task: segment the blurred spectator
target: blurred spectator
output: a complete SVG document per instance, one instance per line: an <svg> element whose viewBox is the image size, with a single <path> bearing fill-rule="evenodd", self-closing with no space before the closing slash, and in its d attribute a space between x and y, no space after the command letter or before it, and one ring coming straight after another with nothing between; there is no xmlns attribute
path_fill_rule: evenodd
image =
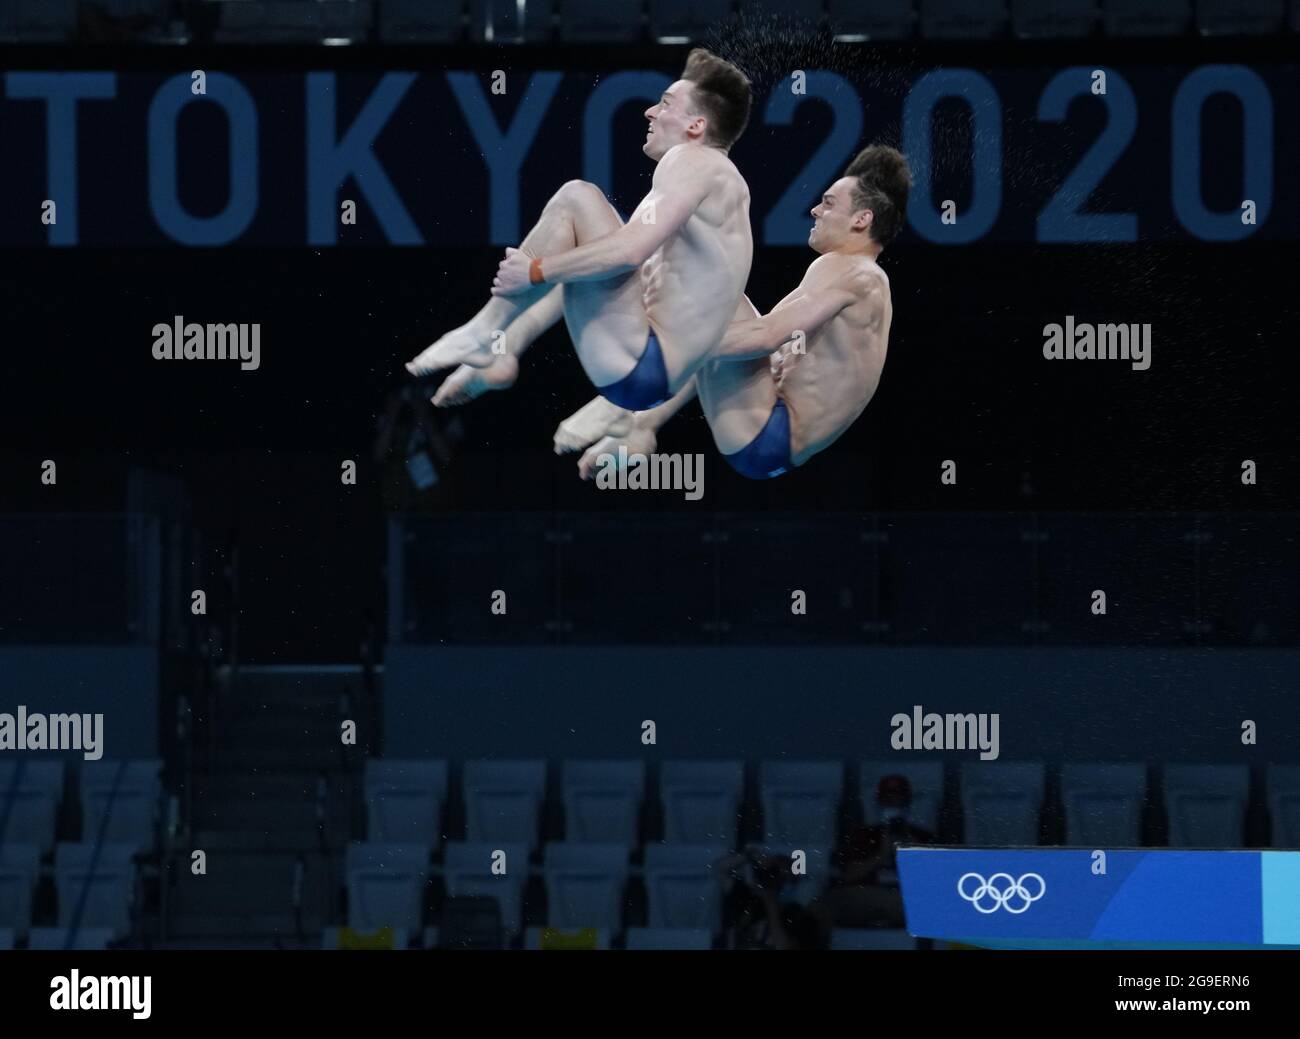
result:
<svg viewBox="0 0 1300 1039"><path fill-rule="evenodd" d="M732 920L728 943L728 948L782 950L823 949L828 947L828 929L817 913L795 901L790 895L792 876L790 859L785 856L764 856L750 850L724 859L719 865L726 870L732 883L727 898L728 917Z"/></svg>
<svg viewBox="0 0 1300 1039"><path fill-rule="evenodd" d="M881 777L876 796L880 825L856 827L845 836L837 856L841 875L821 900L834 926L855 928L874 927L901 928L905 926L903 903L897 872L896 853L899 846L934 843L934 835L912 822L909 816L912 798L909 780L899 774Z"/></svg>

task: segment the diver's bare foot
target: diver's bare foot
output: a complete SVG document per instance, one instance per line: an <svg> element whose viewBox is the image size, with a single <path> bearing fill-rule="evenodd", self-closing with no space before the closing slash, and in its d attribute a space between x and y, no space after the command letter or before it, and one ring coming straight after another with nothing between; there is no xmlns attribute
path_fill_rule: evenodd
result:
<svg viewBox="0 0 1300 1039"><path fill-rule="evenodd" d="M433 404L438 407L447 407L465 404L490 391L507 389L513 385L517 378L519 367L518 360L511 354L494 357L491 364L482 368L462 364L442 382L432 399Z"/></svg>
<svg viewBox="0 0 1300 1039"><path fill-rule="evenodd" d="M559 424L554 435L554 452L560 454L581 450L604 437L620 438L627 435L633 428L633 412L617 407L604 398L598 396Z"/></svg>
<svg viewBox="0 0 1300 1039"><path fill-rule="evenodd" d="M501 356L493 353L491 347L491 335L467 324L447 333L405 365L408 372L415 376L423 376L438 370L462 364L476 368L485 368Z"/></svg>
<svg viewBox="0 0 1300 1039"><path fill-rule="evenodd" d="M611 456L615 464L619 461L619 447L626 447L628 459L637 454L650 455L654 450L658 440L651 430L633 428L624 437L605 436L594 444L583 454L578 463L580 479L587 480L592 479L601 465L600 458L605 455Z"/></svg>

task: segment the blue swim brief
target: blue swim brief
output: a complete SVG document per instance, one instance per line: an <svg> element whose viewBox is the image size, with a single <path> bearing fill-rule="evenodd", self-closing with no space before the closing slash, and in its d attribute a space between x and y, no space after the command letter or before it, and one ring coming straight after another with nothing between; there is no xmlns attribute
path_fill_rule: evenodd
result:
<svg viewBox="0 0 1300 1039"><path fill-rule="evenodd" d="M644 411L663 403L670 397L667 373L660 345L652 329L647 338L646 349L631 372L616 383L597 388L598 393L617 406L632 411Z"/></svg>
<svg viewBox="0 0 1300 1039"><path fill-rule="evenodd" d="M765 425L751 443L739 451L722 457L739 473L750 479L766 479L776 477L786 472L791 467L791 448L789 415L784 401L778 398Z"/></svg>

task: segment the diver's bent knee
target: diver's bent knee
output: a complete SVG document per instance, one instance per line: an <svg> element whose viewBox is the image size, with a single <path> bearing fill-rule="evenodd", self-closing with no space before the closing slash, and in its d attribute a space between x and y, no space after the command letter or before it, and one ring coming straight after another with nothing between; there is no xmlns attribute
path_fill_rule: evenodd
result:
<svg viewBox="0 0 1300 1039"><path fill-rule="evenodd" d="M580 205L588 205L608 202L604 193L595 183L579 179L572 179L565 182L556 193L553 198Z"/></svg>

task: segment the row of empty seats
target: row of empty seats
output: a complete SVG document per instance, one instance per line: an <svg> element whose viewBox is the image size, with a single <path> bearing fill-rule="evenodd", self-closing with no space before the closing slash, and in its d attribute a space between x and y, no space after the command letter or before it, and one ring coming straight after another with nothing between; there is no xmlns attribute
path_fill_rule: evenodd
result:
<svg viewBox="0 0 1300 1039"><path fill-rule="evenodd" d="M25 942L32 948L54 947L99 948L129 935L137 881L137 857L155 847L162 790L159 760L77 762L73 767L61 759L10 757L0 762L0 947ZM52 877L57 903L57 928L32 927L35 894L44 876ZM81 841L58 841L60 807L71 800L81 816ZM67 783L67 768L76 767L79 777L75 785Z"/></svg>
<svg viewBox="0 0 1300 1039"><path fill-rule="evenodd" d="M721 932L725 877L736 862L725 846L701 844L663 844L647 846L643 867L633 871L623 844L553 842L545 846L539 875L545 887L547 926L567 933L592 928L614 935L622 934L627 884L635 873L645 885L648 926L661 929L705 931L712 938ZM499 904L499 926L509 940L524 931L523 899L531 876L526 846L449 841L441 867L434 869L425 847L395 844L354 843L347 850L345 869L348 897L348 926L364 933L392 927L402 948L423 932L426 887L432 875L440 875L449 898L489 898ZM783 897L808 904L822 892L831 875L831 850L825 848L805 850L806 874L792 878ZM793 848L772 846L766 853L788 855Z"/></svg>
<svg viewBox="0 0 1300 1039"><path fill-rule="evenodd" d="M160 760L78 762L79 778L76 788L81 817L81 840L87 842L97 841L130 845L134 851L145 852L154 845L162 792ZM60 805L74 791L64 780L68 765L62 760L11 757L0 762L0 848L10 844L28 844L36 846L43 857L54 849Z"/></svg>
<svg viewBox="0 0 1300 1039"><path fill-rule="evenodd" d="M839 761L761 762L755 784L764 841L811 848L834 847L845 802L846 769ZM964 844L997 846L1037 844L1049 782L1046 763L968 762L952 773L961 804ZM1066 844L1105 848L1142 846L1143 815L1149 800L1147 766L1139 763L1070 764L1061 767L1059 781ZM658 787L665 842L735 847L740 836L746 785L743 761L668 761L659 766ZM1251 777L1247 765L1169 765L1163 767L1160 785L1168 821L1168 844L1178 847L1240 847L1244 841ZM646 763L634 761L565 761L559 769L566 841L617 844L626 850L639 846L647 780ZM520 845L529 856L539 846L543 805L547 790L547 764L544 760L466 762L462 782L468 842ZM371 760L366 764L365 789L369 840L438 849L450 770L446 761ZM906 775L913 791L912 822L939 835L946 773L942 762L906 761L859 762L855 794L868 825L877 821L875 791L881 776ZM1300 766L1270 766L1266 784L1274 847L1300 846Z"/></svg>
<svg viewBox="0 0 1300 1039"><path fill-rule="evenodd" d="M57 929L32 928L34 895L42 873L38 846L6 843L0 850L0 929L10 933L10 943L29 937L29 932L59 932L55 938L43 933L38 940L56 942L52 947L98 948L110 941L124 938L130 933L130 915L136 888L135 848L129 844L59 843L54 859L53 874L57 896Z"/></svg>
<svg viewBox="0 0 1300 1039"><path fill-rule="evenodd" d="M375 39L387 43L459 41L467 30L471 39L483 42L547 42L555 36L568 43L636 41L644 36L665 41L698 39L712 27L737 13L751 17L765 13L828 21L837 34L847 39L905 39L916 35L936 39L986 39L1011 33L1021 38L1086 36L1100 29L1113 36L1178 35L1193 28L1205 35L1267 35L1289 25L1300 31L1300 2L1278 0L1124 0L842 0L445 0L213 0L219 16L213 38L218 42L312 42ZM8 0L0 6L0 41L65 41L74 37L78 24L78 0ZM94 0L89 6L125 26L154 23L161 39L164 27L175 25L178 12L170 0Z"/></svg>
<svg viewBox="0 0 1300 1039"><path fill-rule="evenodd" d="M649 927L628 927L624 933L622 949L643 951L706 951L716 948L715 936L705 929ZM904 929L873 928L869 929L833 928L830 937L830 950L912 950L918 948L918 942ZM618 947L609 930L592 928L574 934L554 933L540 927L529 927L521 946L525 950L554 949L583 949L606 950ZM322 948L333 950L344 947L340 928L327 928L322 935ZM421 947L430 949L439 947L437 929L427 929ZM6 948L4 932L0 930L0 949ZM930 943L933 948L945 948L947 943ZM54 945L38 946L34 937L32 947L60 947ZM393 945L396 950L412 946ZM51 937L57 937L57 932L51 932Z"/></svg>
<svg viewBox="0 0 1300 1039"><path fill-rule="evenodd" d="M736 13L751 17L777 13L816 22L826 20L840 37L852 39L906 39L918 34L933 39L993 38L1010 32L1022 38L1087 36L1101 28L1113 36L1176 35L1195 28L1206 35L1268 34L1280 30L1288 19L1283 0L1163 0L947 0L779 0L479 0L435 4L423 0L378 0L374 25L377 38L384 42L455 42L467 25L470 38L482 42L547 42L555 32L565 42L636 42L645 34L654 39L671 41L697 39ZM363 37L370 26L370 4L340 1L310 4L240 0L225 4L218 38L234 42L258 32L309 38L349 31ZM1300 28L1300 4L1291 5L1291 26Z"/></svg>

